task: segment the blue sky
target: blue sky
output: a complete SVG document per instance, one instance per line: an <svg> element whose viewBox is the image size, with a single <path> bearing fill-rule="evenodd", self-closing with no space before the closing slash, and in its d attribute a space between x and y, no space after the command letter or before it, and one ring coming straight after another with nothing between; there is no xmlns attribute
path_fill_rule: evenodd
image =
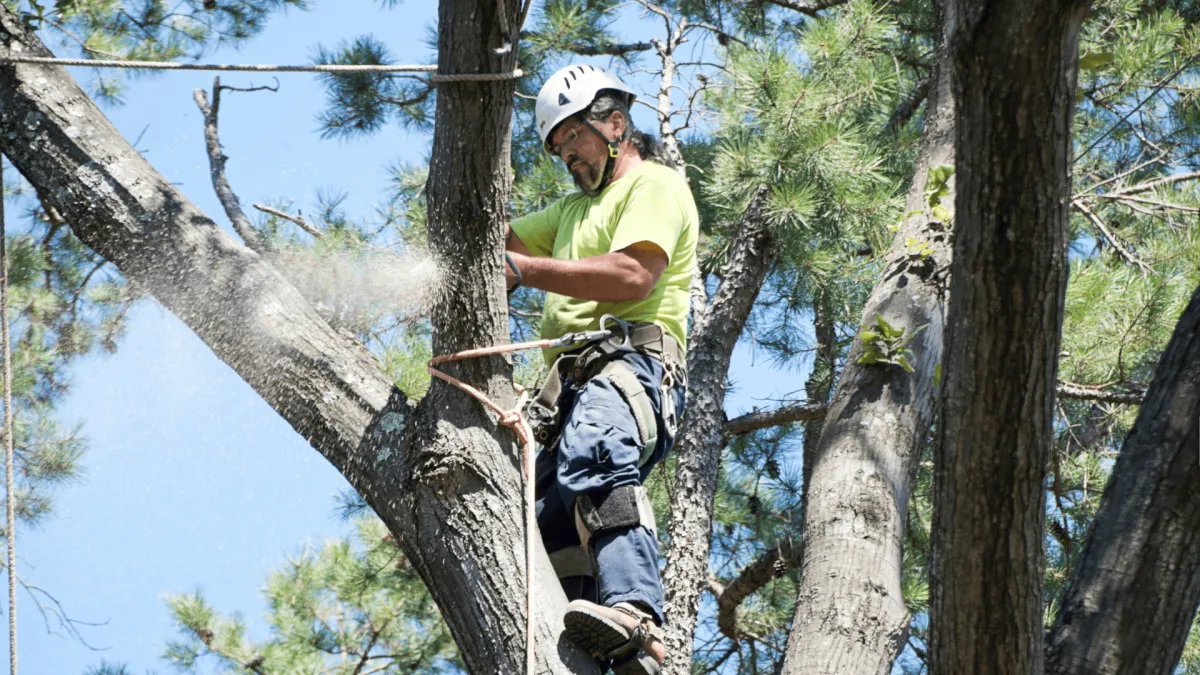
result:
<svg viewBox="0 0 1200 675"><path fill-rule="evenodd" d="M19 595L19 655L23 673L77 674L103 660L127 663L134 673L172 671L158 656L176 632L162 597L201 588L218 611L241 611L254 637L266 636L261 588L268 573L305 545L344 534L347 529L332 516L334 495L348 486L343 478L173 316L148 298L134 309L118 353L84 358L74 367L72 392L60 411L67 422L80 422L89 441L84 482L62 490L55 515L36 531L18 531L18 567L23 579L52 593L75 619L105 623L82 631L97 652L72 639L50 633L27 594ZM428 136L390 127L369 138L351 142L321 141L314 118L324 105L323 93L313 75L282 74L280 92L223 95L220 131L228 160L228 178L244 204L287 199L311 209L318 189L347 192L346 211L353 217L367 217L383 198L389 163L423 163L429 144ZM212 74L181 71L132 80L124 106L106 111L119 130L146 152L147 159L218 222L226 223L209 181L200 114L191 96L195 87L211 88ZM400 63L422 63L431 59L423 41L436 13L436 2L410 2L389 10L367 0L334 3L328 0L272 20L266 32L239 50L225 49L205 60L215 62L308 63L318 42L329 46L368 32L387 43ZM738 384L726 403L731 415L802 388L803 373L781 373L745 345L739 345L732 374ZM272 83L260 74L223 74L222 82L238 86Z"/></svg>

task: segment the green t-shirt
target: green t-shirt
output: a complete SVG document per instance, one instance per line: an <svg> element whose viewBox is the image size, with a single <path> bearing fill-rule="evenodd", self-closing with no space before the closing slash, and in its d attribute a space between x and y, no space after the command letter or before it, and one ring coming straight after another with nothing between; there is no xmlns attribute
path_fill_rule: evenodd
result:
<svg viewBox="0 0 1200 675"><path fill-rule="evenodd" d="M600 303L547 292L542 323L542 337L553 338L572 332L597 329L601 315L610 314L629 322L658 323L686 349L686 324L690 303L690 286L696 261L699 220L695 204L687 183L675 170L653 162L645 161L592 198L577 192L555 202L545 209L518 219L509 225L533 255L575 260L610 253L643 242L651 242L663 250L668 258L668 265L646 300L615 303ZM546 350L545 357L549 363L560 350Z"/></svg>

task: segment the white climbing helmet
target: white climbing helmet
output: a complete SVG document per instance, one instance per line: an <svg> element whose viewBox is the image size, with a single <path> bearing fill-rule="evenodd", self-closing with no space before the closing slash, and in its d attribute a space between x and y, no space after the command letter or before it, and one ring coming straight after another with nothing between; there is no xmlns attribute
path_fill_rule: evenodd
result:
<svg viewBox="0 0 1200 675"><path fill-rule="evenodd" d="M633 90L615 76L605 70L588 65L570 65L556 72L544 83L538 95L535 108L537 129L544 147L554 129L562 122L571 116L585 110L602 90L613 90L627 94L626 108L631 107L636 95Z"/></svg>

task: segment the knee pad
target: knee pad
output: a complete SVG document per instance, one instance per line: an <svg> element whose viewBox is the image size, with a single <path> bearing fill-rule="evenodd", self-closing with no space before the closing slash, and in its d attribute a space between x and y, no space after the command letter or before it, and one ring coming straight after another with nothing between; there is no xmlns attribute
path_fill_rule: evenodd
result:
<svg viewBox="0 0 1200 675"><path fill-rule="evenodd" d="M639 485L630 485L615 488L602 498L596 498L587 494L581 495L576 499L575 510L576 527L583 547L588 550L591 537L638 525L642 525L657 535L652 504L643 486Z"/></svg>

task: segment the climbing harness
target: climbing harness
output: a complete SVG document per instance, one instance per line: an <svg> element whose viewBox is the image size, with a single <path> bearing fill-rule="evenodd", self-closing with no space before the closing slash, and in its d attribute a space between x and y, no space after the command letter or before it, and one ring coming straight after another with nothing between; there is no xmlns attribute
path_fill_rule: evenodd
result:
<svg viewBox="0 0 1200 675"><path fill-rule="evenodd" d="M675 409L669 391L684 374L682 350L659 326L652 324L631 325L611 315L603 315L598 330L575 332L556 338L479 348L433 357L426 366L430 374L464 391L497 415L499 424L512 428L521 444L521 461L524 478L526 585L526 672L532 675L534 668L533 643L533 553L536 528L534 485L534 441L549 449L558 443L557 429L561 421L557 401L563 388L563 375L580 384L595 376L606 376L630 404L643 442L648 442L639 463L643 465L655 448L657 430L650 400L637 377L618 357L630 351L639 351L660 359L664 365L663 388L664 421L670 409L668 432L674 435ZM436 368L440 364L536 349L560 349L572 350L556 359L544 385L532 401L525 387L513 383L518 400L513 410L506 410L478 389ZM624 491L600 505L587 504L583 515L577 510L577 527L591 531L589 524L603 529L615 520L628 520L631 514L636 520L654 522L649 502L643 491L626 495ZM566 570L592 563L584 547L571 547L551 554L551 560L560 579ZM568 364L572 367L569 373L562 371Z"/></svg>

